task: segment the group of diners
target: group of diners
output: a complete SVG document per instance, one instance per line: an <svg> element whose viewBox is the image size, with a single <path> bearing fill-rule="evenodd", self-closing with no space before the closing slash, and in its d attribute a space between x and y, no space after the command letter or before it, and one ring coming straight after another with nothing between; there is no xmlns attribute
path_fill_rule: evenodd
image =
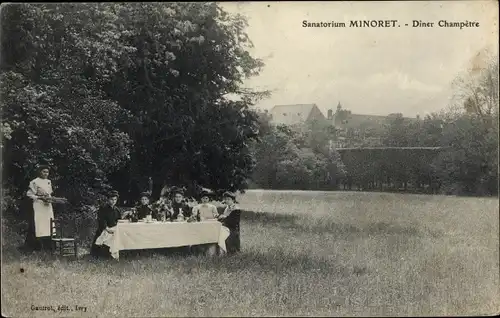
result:
<svg viewBox="0 0 500 318"><path fill-rule="evenodd" d="M139 204L133 208L122 211L117 206L119 193L113 190L107 193L107 200L97 211L97 228L92 243L90 254L97 258L110 258L111 256L108 245L96 245L97 238L105 231L112 234L120 220L130 220L130 222L139 222L144 220L170 222L186 221L191 222L198 222L208 220L216 220L229 229L230 234L226 240L226 249L228 254L233 254L240 251L240 237L239 233L240 211L236 203L235 193L229 192L223 194L224 209L220 213L215 205L211 203L211 191L202 191L198 197L198 204L190 206L184 196L184 189L175 186L171 191L163 192L158 201L151 203L150 192L141 193ZM39 176L30 182L27 195L33 202L32 214L27 218L29 226L25 243L26 247L36 250L45 249L50 249L51 231L50 220L54 218L52 203L56 202L57 198L53 196L52 182L48 179L49 171L49 166L40 166L38 170Z"/></svg>
<svg viewBox="0 0 500 318"><path fill-rule="evenodd" d="M122 212L116 205L119 195L117 191L109 191L107 203L98 210L98 226L93 241L91 251L91 255L98 257L110 257L109 247L105 245L97 245L96 241L103 231L113 234L113 228L117 225L119 220L126 219L132 222L136 222L147 219L166 222L176 222L180 221L197 222L208 220L218 220L231 231L225 243L228 255L240 251L240 243L239 226L240 212L236 204L235 195L230 192L223 193L223 200L225 205L223 213L219 213L217 207L211 203L211 194L207 191L202 191L199 196L200 203L192 207L188 205L184 197L184 192L182 188L175 187L169 194L162 195L158 201L150 205L150 194L147 192L142 192L139 205L127 211Z"/></svg>

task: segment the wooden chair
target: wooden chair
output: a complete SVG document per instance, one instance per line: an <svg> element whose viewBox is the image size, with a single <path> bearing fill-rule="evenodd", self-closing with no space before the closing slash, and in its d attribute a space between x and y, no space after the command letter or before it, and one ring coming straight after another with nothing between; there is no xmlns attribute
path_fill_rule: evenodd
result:
<svg viewBox="0 0 500 318"><path fill-rule="evenodd" d="M76 234L77 234L76 222L73 221L73 232L69 237L65 237L64 228L62 220L56 219L50 219L51 234L51 248L53 256L58 249L60 256L74 256L76 259L78 256L78 250Z"/></svg>

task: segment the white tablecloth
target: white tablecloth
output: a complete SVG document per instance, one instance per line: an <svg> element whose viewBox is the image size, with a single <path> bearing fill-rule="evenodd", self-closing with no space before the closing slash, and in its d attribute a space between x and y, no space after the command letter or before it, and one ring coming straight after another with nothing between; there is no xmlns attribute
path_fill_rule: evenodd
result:
<svg viewBox="0 0 500 318"><path fill-rule="evenodd" d="M190 222L160 222L144 223L140 222L136 223L119 223L113 228L114 232L113 235L105 231L97 238L96 245L109 245L111 255L115 258L119 258L119 250L126 250L149 249L175 247L213 243L217 244L226 252L225 241L229 235L229 229L225 227L219 222L215 221Z"/></svg>

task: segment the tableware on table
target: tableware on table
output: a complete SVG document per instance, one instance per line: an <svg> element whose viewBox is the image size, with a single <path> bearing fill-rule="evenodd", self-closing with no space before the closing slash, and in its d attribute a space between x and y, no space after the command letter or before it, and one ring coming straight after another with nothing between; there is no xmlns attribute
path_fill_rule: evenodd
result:
<svg viewBox="0 0 500 318"><path fill-rule="evenodd" d="M198 221L195 216L191 216L193 217L189 217L187 220L188 223L197 222Z"/></svg>
<svg viewBox="0 0 500 318"><path fill-rule="evenodd" d="M184 216L182 212L180 212L177 216L177 220L179 221L183 221L184 220Z"/></svg>
<svg viewBox="0 0 500 318"><path fill-rule="evenodd" d="M148 221L148 223L151 222L152 222L152 216L151 215L147 215L145 219L147 223Z"/></svg>

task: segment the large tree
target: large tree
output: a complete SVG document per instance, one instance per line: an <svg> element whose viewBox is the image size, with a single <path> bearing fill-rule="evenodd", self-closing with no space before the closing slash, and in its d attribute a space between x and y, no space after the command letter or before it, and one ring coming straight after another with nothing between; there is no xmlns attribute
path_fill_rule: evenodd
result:
<svg viewBox="0 0 500 318"><path fill-rule="evenodd" d="M92 3L88 4L13 4L2 7L2 109L5 113L1 123L10 138L4 141L6 177L15 188L23 189L29 174L36 163L43 161L54 165L61 179L58 184L74 184L75 192L92 194L95 189L111 185L130 195L146 189L142 182L152 176L157 192L164 183L191 185L201 185L218 189L243 190L254 163L247 144L258 135L257 115L248 107L263 94L242 88L243 79L257 74L263 64L248 53L251 43L245 33L246 22L242 16L226 14L216 3ZM227 99L228 94L239 95L241 100Z"/></svg>
<svg viewBox="0 0 500 318"><path fill-rule="evenodd" d="M441 143L445 149L434 163L435 169L443 185L446 192L460 194L468 194L491 195L498 194L498 117L499 113L498 80L498 60L493 58L488 55L484 55L485 59L476 59L476 64L464 74L460 75L455 82L455 102L461 107L445 120Z"/></svg>
<svg viewBox="0 0 500 318"><path fill-rule="evenodd" d="M459 110L464 110L469 114L476 116L488 124L492 125L491 118L498 117L499 103L498 87L499 83L498 70L499 72L498 58L498 54L493 54L487 51L481 51L475 56L473 65L465 72L457 77L453 83L454 89L454 101Z"/></svg>
<svg viewBox="0 0 500 318"><path fill-rule="evenodd" d="M139 184L147 177L152 177L155 185L161 186L165 183L192 186L198 184L217 189L243 190L246 186L246 179L253 166L253 161L249 153L248 143L258 135L258 123L256 114L248 108L260 94L240 88L244 79L257 74L263 64L248 53L251 43L244 32L246 21L242 16L230 16L214 3L178 3L160 4L139 3L115 6L119 18L127 21L128 31L125 40L135 51L128 55L128 60L106 85L108 96L133 113L137 120L135 125L128 127L128 132L136 142L132 158L126 170L119 171L122 176ZM228 94L240 95L241 100L235 101L227 98Z"/></svg>

